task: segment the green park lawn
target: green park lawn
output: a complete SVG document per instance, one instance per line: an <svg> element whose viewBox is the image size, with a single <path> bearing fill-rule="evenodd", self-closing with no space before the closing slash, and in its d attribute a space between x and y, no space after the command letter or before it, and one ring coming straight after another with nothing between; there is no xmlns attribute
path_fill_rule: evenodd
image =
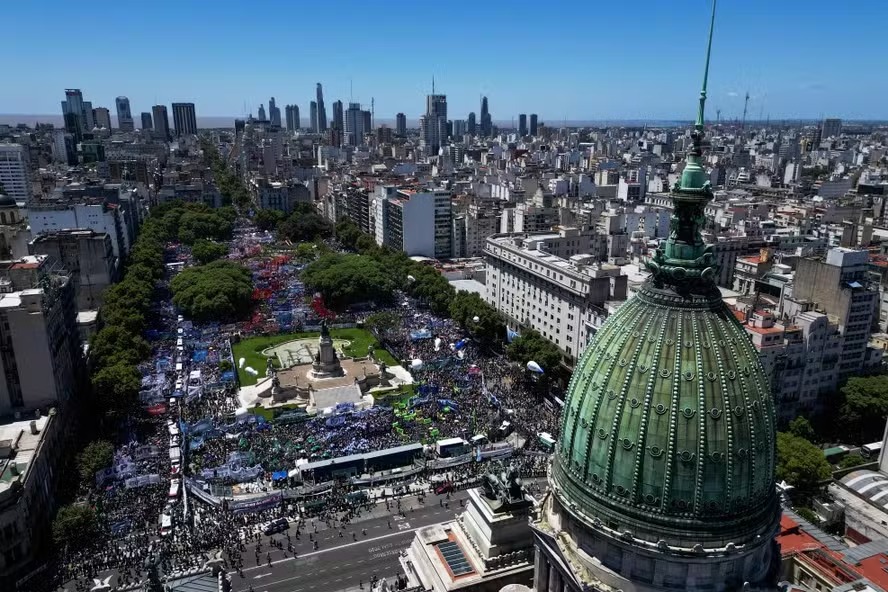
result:
<svg viewBox="0 0 888 592"><path fill-rule="evenodd" d="M246 358L243 367L237 369L241 386L249 386L255 384L260 378L264 378L264 373L266 366L266 357L261 353L270 347L295 340L320 337L318 332L300 332L294 333L279 334L246 338L232 345L233 357L236 365L241 357ZM362 357L367 355L369 345L373 345L375 357L390 366L399 364L388 351L380 347L375 337L365 329L352 328L350 329L332 329L330 333L332 338L350 341L350 345L342 349L346 355L352 357ZM261 376L253 376L245 371L245 367L251 367L259 372ZM274 365L278 365L277 359L273 359Z"/></svg>

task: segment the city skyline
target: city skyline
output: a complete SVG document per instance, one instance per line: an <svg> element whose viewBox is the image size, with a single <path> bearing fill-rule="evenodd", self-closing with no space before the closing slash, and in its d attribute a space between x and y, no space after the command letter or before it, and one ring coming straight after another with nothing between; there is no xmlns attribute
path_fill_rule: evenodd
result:
<svg viewBox="0 0 888 592"><path fill-rule="evenodd" d="M644 1L635 13L644 15L625 27L604 25L626 20L619 7L564 4L561 14L543 11L532 14L499 2L493 6L458 5L450 9L453 16L470 13L476 21L490 23L490 34L476 34L473 28L448 29L447 49L430 62L427 51L406 50L403 28L427 18L429 8L402 3L379 19L356 3L352 9L356 21L376 27L372 47L359 35L343 35L320 51L322 31L301 27L299 44L239 26L249 5L233 2L204 15L197 7L160 1L156 10L132 23L117 10L106 10L105 43L83 48L80 59L104 67L79 70L50 56L59 55L65 36L85 15L72 14L63 21L47 23L46 40L25 58L8 62L6 91L0 99L0 114L56 114L60 89L79 87L94 105L113 109L116 96L128 96L135 113L157 104L192 101L202 116L243 117L274 96L283 104L297 104L306 115L318 82L323 85L326 101L360 102L365 108L374 97L379 121L391 120L399 111L415 122L422 113L434 76L438 93L447 94L450 119L464 119L480 110L480 96L488 96L494 121L510 121L521 113L538 113L542 121L655 120L691 120L685 89L693 83L689 73L699 68L699 42L681 40L683 10ZM888 14L888 8L873 1L860 2L854 14L836 14L829 3L788 1L775 7L758 0L750 3L725 2L718 33L726 49L715 63L710 94L713 121L717 109L725 121L741 117L745 93L750 92L749 119L816 119L829 115L849 120L888 120L888 110L879 99L888 89L888 81L867 78L867 93L847 93L868 73L879 69L878 25ZM166 19L165 6L175 10L177 22L194 25L178 44L158 45L153 35ZM831 46L830 52L813 53L810 41L850 27L855 31L854 47ZM36 22L57 2L44 6L10 5L9 23ZM300 22L311 22L319 7L309 4L299 9ZM10 42L26 44L27 27L12 27ZM705 9L706 0L686 0L688 9ZM750 29L747 14L769 14ZM285 4L272 3L267 12L285 14ZM670 62L656 59L668 44ZM116 42L126 49L117 53L107 49ZM235 34L237 43L218 42Z"/></svg>

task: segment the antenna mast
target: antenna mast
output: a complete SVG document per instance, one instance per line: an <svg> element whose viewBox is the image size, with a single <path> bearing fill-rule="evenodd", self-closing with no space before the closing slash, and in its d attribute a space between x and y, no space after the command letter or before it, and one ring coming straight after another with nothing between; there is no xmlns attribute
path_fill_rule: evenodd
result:
<svg viewBox="0 0 888 592"><path fill-rule="evenodd" d="M375 129L375 100L372 96L371 99L371 127Z"/></svg>
<svg viewBox="0 0 888 592"><path fill-rule="evenodd" d="M744 107L741 126L741 130L745 129L746 118L747 116L748 103L750 96L748 92L748 90L745 95L745 98Z"/></svg>

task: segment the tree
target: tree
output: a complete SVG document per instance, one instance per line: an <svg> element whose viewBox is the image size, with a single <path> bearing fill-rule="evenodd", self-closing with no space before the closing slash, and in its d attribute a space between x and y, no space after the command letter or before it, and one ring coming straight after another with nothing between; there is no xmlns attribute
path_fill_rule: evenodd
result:
<svg viewBox="0 0 888 592"><path fill-rule="evenodd" d="M257 227L262 230L267 231L273 230L277 227L279 223L285 219L284 213L278 210L268 209L260 209L255 214L253 220Z"/></svg>
<svg viewBox="0 0 888 592"><path fill-rule="evenodd" d="M201 264L206 264L224 257L228 254L228 247L224 244L208 240L200 239L195 242L192 248L192 254L197 262Z"/></svg>
<svg viewBox="0 0 888 592"><path fill-rule="evenodd" d="M295 242L310 241L320 238L326 238L332 235L333 229L329 221L324 218L312 204L299 203L291 214L278 225L278 232L282 237Z"/></svg>
<svg viewBox="0 0 888 592"><path fill-rule="evenodd" d="M336 238L343 247L352 251L357 250L357 242L362 236L366 236L354 222L349 219L345 219L336 224L335 231Z"/></svg>
<svg viewBox="0 0 888 592"><path fill-rule="evenodd" d="M858 455L850 454L842 458L838 465L840 469L844 469L856 467L863 464L869 462Z"/></svg>
<svg viewBox="0 0 888 592"><path fill-rule="evenodd" d="M777 460L776 477L778 481L785 481L803 491L815 489L823 481L831 477L831 468L824 455L823 451L810 442L804 439L789 433L782 432L777 434Z"/></svg>
<svg viewBox="0 0 888 592"><path fill-rule="evenodd" d="M134 408L138 400L138 394L141 387L141 375L135 365L123 362L119 362L112 365L104 366L92 375L91 381L93 389L94 400L99 407L99 411L110 416L120 416L124 415Z"/></svg>
<svg viewBox="0 0 888 592"><path fill-rule="evenodd" d="M534 361L542 367L545 372L550 372L558 366L562 358L560 350L535 330L525 330L507 346L507 354L510 359L524 365L530 361Z"/></svg>
<svg viewBox="0 0 888 592"><path fill-rule="evenodd" d="M326 305L333 309L342 310L353 304L360 302L370 302L383 303L392 301L395 285L390 273L372 258L351 254L343 255L333 254L324 256L307 266L303 271L301 277L305 284L322 294Z"/></svg>
<svg viewBox="0 0 888 592"><path fill-rule="evenodd" d="M216 211L201 211L189 210L180 216L177 235L180 241L186 244L191 244L200 239L211 239L221 241L232 239L234 225L234 217L226 215L220 210Z"/></svg>
<svg viewBox="0 0 888 592"><path fill-rule="evenodd" d="M876 375L878 376L855 377L850 378L841 390L843 401L839 411L838 423L844 427L844 433L857 444L869 442L881 439L888 414L888 375Z"/></svg>
<svg viewBox="0 0 888 592"><path fill-rule="evenodd" d="M77 456L77 463L78 471L83 481L89 483L93 481L96 473L100 470L111 466L113 460L114 448L112 444L105 440L96 440L89 443Z"/></svg>
<svg viewBox="0 0 888 592"><path fill-rule="evenodd" d="M250 310L253 287L251 273L240 264L229 261L216 261L206 265L188 268L176 275L170 284L173 294L173 303L188 316L199 321L216 321L243 318Z"/></svg>
<svg viewBox="0 0 888 592"><path fill-rule="evenodd" d="M396 313L389 311L385 311L370 314L364 322L364 326L375 333L379 337L383 337L401 325L401 319Z"/></svg>
<svg viewBox="0 0 888 592"><path fill-rule="evenodd" d="M505 326L499 313L476 293L462 292L457 292L449 302L448 310L452 319L471 335L483 341L494 342L501 340L505 335Z"/></svg>
<svg viewBox="0 0 888 592"><path fill-rule="evenodd" d="M96 365L105 366L117 363L125 363L134 364L146 358L151 350L150 346L143 338L128 331L123 327L109 324L93 336L90 343L90 357Z"/></svg>
<svg viewBox="0 0 888 592"><path fill-rule="evenodd" d="M96 534L97 521L93 509L85 505L67 505L59 508L52 525L52 534L54 542L60 547L65 546L76 547L80 544L89 541Z"/></svg>
<svg viewBox="0 0 888 592"><path fill-rule="evenodd" d="M798 416L789 423L788 430L792 435L805 439L811 442L817 441L815 432L811 424L808 419L802 416Z"/></svg>

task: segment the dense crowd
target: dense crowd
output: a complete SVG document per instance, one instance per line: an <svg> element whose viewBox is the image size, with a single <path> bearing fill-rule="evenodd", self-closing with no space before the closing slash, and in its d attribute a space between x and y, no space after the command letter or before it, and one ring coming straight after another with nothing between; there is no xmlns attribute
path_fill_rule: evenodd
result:
<svg viewBox="0 0 888 592"><path fill-rule="evenodd" d="M537 451L540 431L558 436L558 411L536 394L526 370L476 346L453 321L435 317L401 294L395 311L402 322L379 336L388 350L414 375L416 391L395 402L385 401L364 411L345 410L333 420L318 416L285 423L240 413L229 337L292 328L316 312L304 304L296 265L279 253L268 254L269 234L241 228L232 246L232 257L261 262L250 265L261 286L256 314L246 324L197 326L178 316L167 301L156 308L158 323L148 334L155 355L143 365L142 403L150 416L128 431L115 456L115 464L83 500L96 509L101 533L91 546L67 551L61 572L63 580L74 580L76 589L83 589L88 579L113 569L120 573L120 585L139 580L148 556L159 555L163 573L202 565L219 550L228 569L240 570L245 541L255 536L249 526L282 517L321 520L344 527L376 501L372 496L354 496L355 486L339 482L308 504L285 502L250 513L231 512L225 504L215 509L170 488L183 474L207 477L207 470L237 458L240 466L257 469L248 483L239 483L243 491L270 491L273 473L293 469L299 459L314 460L384 449L414 442L427 443L429 452L438 438L482 436L488 444L508 439L515 449L512 459L524 475L542 475L548 458ZM441 471L455 487L477 484L487 465L468 460ZM424 471L403 486L418 492L441 477ZM177 245L170 251L172 259L188 261L187 250ZM237 474L216 480L222 487L241 482ZM302 301L298 308L284 309L288 299ZM200 432L183 432L188 426L204 425Z"/></svg>

